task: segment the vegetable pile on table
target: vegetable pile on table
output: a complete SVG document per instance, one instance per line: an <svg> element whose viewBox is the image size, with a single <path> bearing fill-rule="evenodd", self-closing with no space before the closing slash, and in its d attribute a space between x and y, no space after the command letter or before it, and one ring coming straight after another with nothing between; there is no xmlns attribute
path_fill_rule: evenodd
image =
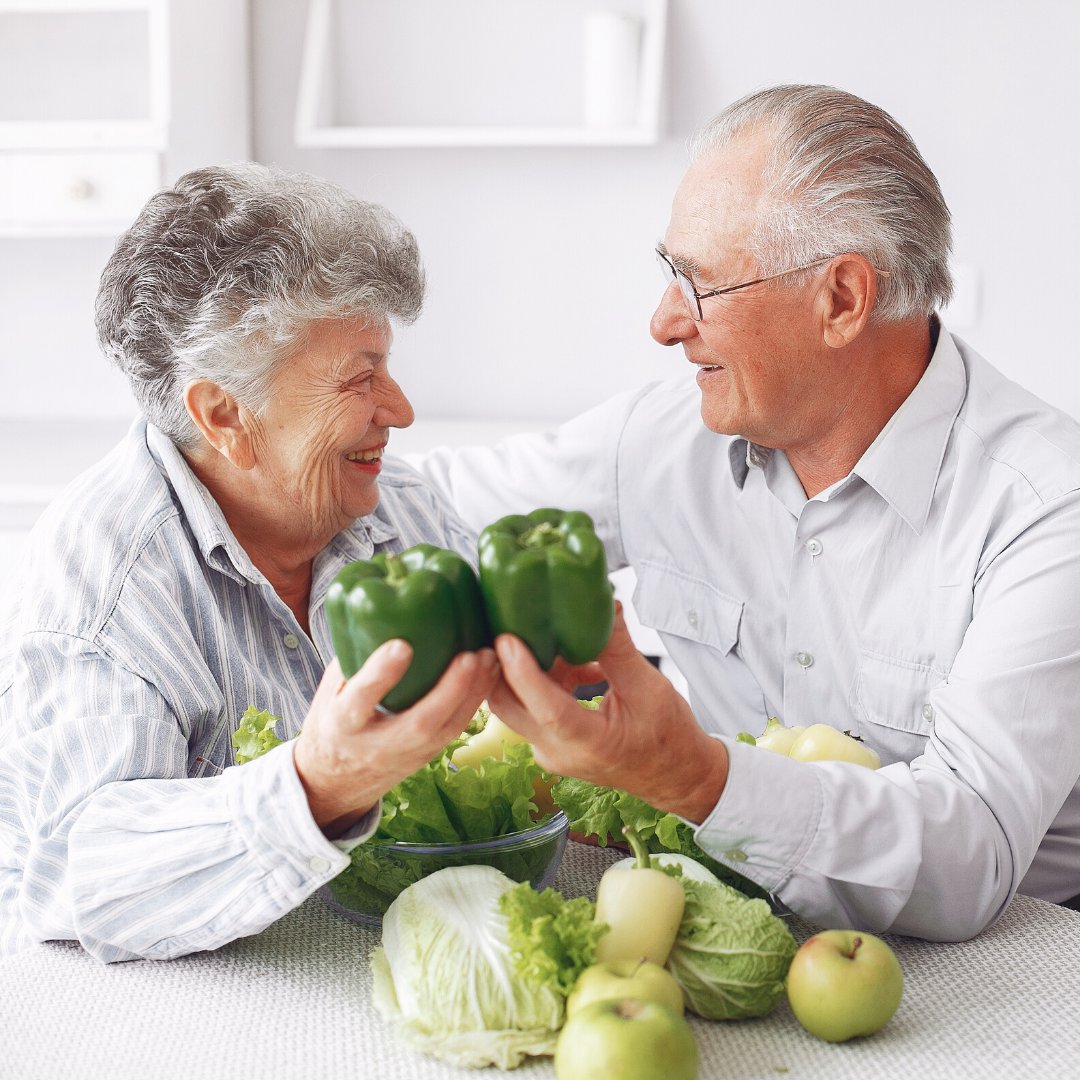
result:
<svg viewBox="0 0 1080 1080"><path fill-rule="evenodd" d="M676 1010L668 992L638 974L639 966L668 971L688 1009L704 1018L729 1020L766 1015L784 996L784 978L797 946L789 930L764 900L747 898L699 868L692 879L680 865L623 869L616 863L602 878L598 894L609 923L597 916L597 904L586 898L565 899L552 887L540 893L486 866L442 869L404 890L384 915L382 945L373 958L376 1007L413 1048L459 1066L514 1068L527 1056L556 1052L574 988L606 975L611 983L608 994L591 995L572 1016L597 1018L612 996L649 1001L670 1028L684 1029L681 999ZM637 883L614 894L622 879L652 873L680 894L678 907L664 888L663 911L649 911L657 898ZM658 942L657 922L666 920L669 933ZM613 934L619 934L614 952L603 947ZM678 1065L671 1061L664 1075L678 1077Z"/></svg>

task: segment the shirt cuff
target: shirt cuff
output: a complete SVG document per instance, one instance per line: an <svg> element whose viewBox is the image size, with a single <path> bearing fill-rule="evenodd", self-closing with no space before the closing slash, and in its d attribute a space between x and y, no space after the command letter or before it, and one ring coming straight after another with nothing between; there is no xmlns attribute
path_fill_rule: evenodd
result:
<svg viewBox="0 0 1080 1080"><path fill-rule="evenodd" d="M823 794L817 772L782 755L727 738L721 738L729 752L729 769L727 783L714 809L695 831L695 841L708 855L773 894L778 894L800 864L817 831L822 816Z"/></svg>
<svg viewBox="0 0 1080 1080"><path fill-rule="evenodd" d="M229 767L222 776L231 786L229 797L233 818L250 851L279 882L283 895L298 903L350 865L349 851L370 836L377 828L382 808L377 804L342 836L333 841L327 838L312 817L306 795L295 767L292 742L288 741L244 765Z"/></svg>

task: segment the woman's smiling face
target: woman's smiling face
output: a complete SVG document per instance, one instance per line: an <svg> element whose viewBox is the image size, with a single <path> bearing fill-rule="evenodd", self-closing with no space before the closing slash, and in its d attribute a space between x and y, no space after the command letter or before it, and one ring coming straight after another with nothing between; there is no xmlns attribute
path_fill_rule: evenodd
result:
<svg viewBox="0 0 1080 1080"><path fill-rule="evenodd" d="M296 353L276 375L267 407L251 419L256 466L268 495L279 500L285 533L320 536L324 543L359 517L372 512L378 503L378 477L390 427L406 428L414 420L413 408L387 369L392 333L387 324L355 318L314 322Z"/></svg>

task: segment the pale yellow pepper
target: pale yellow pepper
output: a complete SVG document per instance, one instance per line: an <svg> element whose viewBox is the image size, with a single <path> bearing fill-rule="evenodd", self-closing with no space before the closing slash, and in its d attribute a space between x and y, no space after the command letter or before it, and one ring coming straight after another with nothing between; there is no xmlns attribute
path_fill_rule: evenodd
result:
<svg viewBox="0 0 1080 1080"><path fill-rule="evenodd" d="M756 737L740 734L738 739L765 749L785 755L800 761L847 761L873 769L880 768L880 756L861 740L824 723L802 726L785 727L776 717L770 717L762 734Z"/></svg>
<svg viewBox="0 0 1080 1080"><path fill-rule="evenodd" d="M595 921L610 927L597 943L597 962L645 959L662 966L666 963L679 930L685 905L685 891L676 878L654 867L646 846L631 828L623 828L634 852L636 863L628 872L611 866L601 878L597 891Z"/></svg>

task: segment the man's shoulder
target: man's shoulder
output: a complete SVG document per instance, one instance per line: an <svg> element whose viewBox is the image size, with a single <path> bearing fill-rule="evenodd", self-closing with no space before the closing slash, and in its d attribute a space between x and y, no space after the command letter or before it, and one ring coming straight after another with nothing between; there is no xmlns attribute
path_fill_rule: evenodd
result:
<svg viewBox="0 0 1080 1080"><path fill-rule="evenodd" d="M976 353L960 344L968 379L968 391L958 417L959 430L972 442L980 456L996 467L1004 467L1029 487L1041 501L1047 502L1080 489L1080 422L1010 379Z"/></svg>

